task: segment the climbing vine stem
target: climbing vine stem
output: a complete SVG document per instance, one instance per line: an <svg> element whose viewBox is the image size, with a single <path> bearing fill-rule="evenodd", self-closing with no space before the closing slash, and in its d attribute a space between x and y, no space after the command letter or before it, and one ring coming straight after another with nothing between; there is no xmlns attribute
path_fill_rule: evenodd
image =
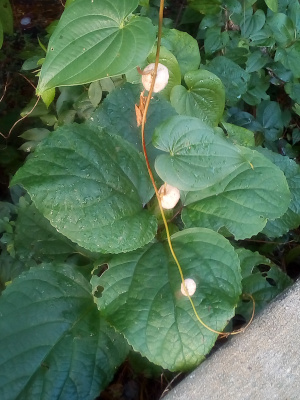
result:
<svg viewBox="0 0 300 400"><path fill-rule="evenodd" d="M253 303L253 310L252 315L250 320L246 326L238 330L231 332L221 332L213 329L204 323L198 314L193 301L187 290L184 277L183 272L174 250L171 239L168 225L162 205L160 197L154 178L150 165L146 148L145 137L145 127L147 115L153 91L158 69L160 50L162 31L163 20L164 0L160 0L160 1L158 33L157 46L154 70L153 69L152 75L152 79L151 84L146 101L144 110L142 118L141 128L142 138L142 146L147 168L158 202L163 221L165 227L168 245L173 258L178 268L178 269L186 296L187 296L191 304L194 313L198 321L207 329L212 332L225 337L242 332L247 328L252 321L254 316L255 306L255 301L251 295L244 295L250 297Z"/></svg>

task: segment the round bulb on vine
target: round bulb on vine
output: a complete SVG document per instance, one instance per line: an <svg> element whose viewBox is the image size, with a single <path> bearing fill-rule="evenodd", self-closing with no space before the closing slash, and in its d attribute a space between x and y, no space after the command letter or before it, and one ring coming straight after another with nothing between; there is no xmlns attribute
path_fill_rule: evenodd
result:
<svg viewBox="0 0 300 400"><path fill-rule="evenodd" d="M163 90L167 85L169 79L169 75L168 68L162 64L158 63L157 75L155 81L153 92L157 93ZM150 90L152 79L152 75L154 71L154 67L155 65L156 64L152 63L145 67L143 71L142 76L142 81L144 88L148 91Z"/></svg>

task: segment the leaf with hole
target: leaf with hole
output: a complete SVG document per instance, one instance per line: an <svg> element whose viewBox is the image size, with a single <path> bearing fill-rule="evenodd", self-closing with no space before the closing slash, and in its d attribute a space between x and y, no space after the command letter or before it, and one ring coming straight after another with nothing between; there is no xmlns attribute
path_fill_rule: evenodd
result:
<svg viewBox="0 0 300 400"><path fill-rule="evenodd" d="M152 244L129 254L114 256L109 263L109 268L101 277L93 276L91 282L95 292L99 286L104 288L101 297L95 299L102 315L120 332L124 335L132 347L153 362L171 370L187 370L199 364L212 347L218 335L205 328L196 318L188 298L181 293L181 279L166 242ZM208 326L218 331L223 330L228 321L232 317L241 291L239 261L230 243L220 235L207 229L190 229L172 235L172 242L185 276L194 280L197 286L196 291L192 298L199 315Z"/></svg>
<svg viewBox="0 0 300 400"><path fill-rule="evenodd" d="M269 259L256 252L240 248L236 250L236 252L240 260L242 277L242 286L244 294L251 294L255 301L255 305L256 313L260 311L274 298L285 289L293 283L293 282L282 270ZM242 315L247 320L249 320L252 313L253 304L245 298L240 302L235 313Z"/></svg>

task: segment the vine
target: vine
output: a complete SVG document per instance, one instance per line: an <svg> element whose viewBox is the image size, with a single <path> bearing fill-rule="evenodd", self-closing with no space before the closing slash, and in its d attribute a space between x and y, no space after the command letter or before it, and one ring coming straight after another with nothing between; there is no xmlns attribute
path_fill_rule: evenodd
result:
<svg viewBox="0 0 300 400"><path fill-rule="evenodd" d="M152 78L151 85L148 93L142 114L141 130L143 151L146 163L148 173L152 183L158 203L160 211L163 221L166 233L168 245L172 256L177 266L185 293L189 300L197 320L208 330L224 337L228 337L230 335L234 335L243 332L251 323L254 317L255 311L255 300L251 294L244 294L245 297L249 297L252 301L253 306L251 318L243 328L230 332L223 332L217 331L208 326L200 317L197 311L194 303L185 284L185 280L182 268L175 253L172 243L168 224L161 201L161 196L158 191L150 165L145 142L145 127L147 118L147 114L152 96L153 90L155 83L159 61L160 49L162 35L164 0L160 0L158 31L157 46L154 69L152 73ZM250 161L249 164L253 170L253 166ZM138 70L141 73L140 67ZM141 95L143 98L143 93Z"/></svg>

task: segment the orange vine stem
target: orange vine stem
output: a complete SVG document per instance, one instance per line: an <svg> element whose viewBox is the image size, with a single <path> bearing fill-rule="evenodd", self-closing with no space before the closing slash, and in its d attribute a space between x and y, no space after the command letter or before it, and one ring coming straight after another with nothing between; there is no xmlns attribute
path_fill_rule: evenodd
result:
<svg viewBox="0 0 300 400"><path fill-rule="evenodd" d="M204 323L198 314L193 301L187 290L182 269L173 248L172 244L168 225L162 205L160 197L149 162L145 141L145 127L147 114L149 107L152 94L157 74L158 65L159 61L160 47L162 34L163 14L164 6L164 0L160 0L160 2L158 32L157 47L154 70L152 74L152 79L151 84L146 101L144 111L142 117L141 131L142 137L142 143L143 151L149 176L151 180L158 201L159 207L162 217L166 232L167 239L169 248L173 258L177 266L185 292L191 304L194 313L198 321L207 329L212 332L226 337L230 335L236 334L244 331L249 325L251 323L254 316L255 306L255 302L252 296L248 295L252 300L253 304L253 310L251 319L245 327L233 332L221 332L213 329Z"/></svg>

